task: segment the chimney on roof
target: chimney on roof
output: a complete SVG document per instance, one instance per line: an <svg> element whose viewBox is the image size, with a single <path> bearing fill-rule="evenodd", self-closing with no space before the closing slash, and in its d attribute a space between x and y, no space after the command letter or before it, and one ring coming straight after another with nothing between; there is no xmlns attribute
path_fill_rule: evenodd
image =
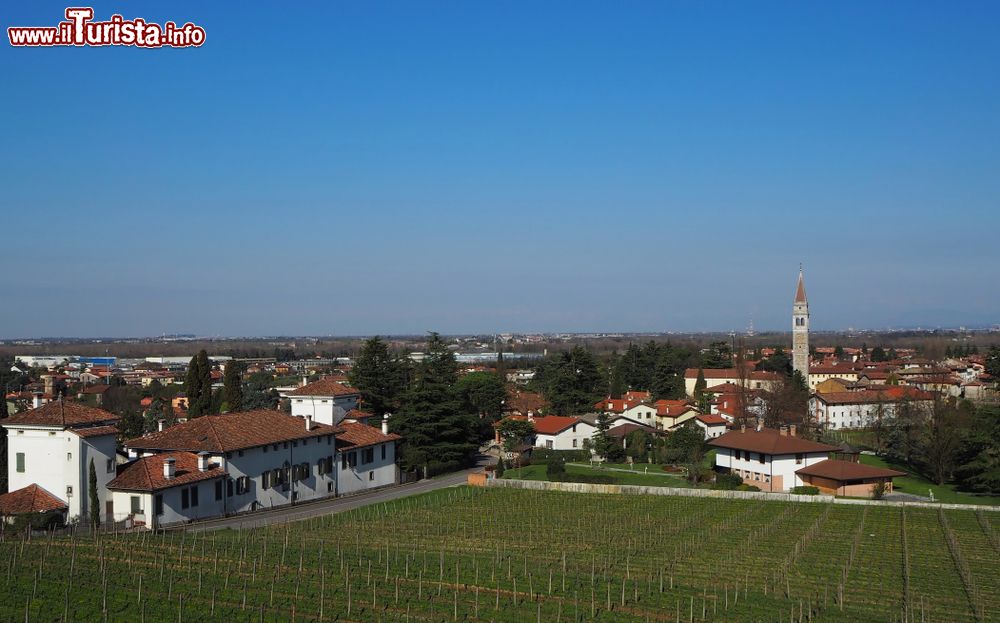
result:
<svg viewBox="0 0 1000 623"><path fill-rule="evenodd" d="M198 471L203 472L208 471L209 467L209 453L205 451L198 452Z"/></svg>
<svg viewBox="0 0 1000 623"><path fill-rule="evenodd" d="M534 413L532 410L528 410L527 414L527 418L529 422L533 422L534 420Z"/></svg>
<svg viewBox="0 0 1000 623"><path fill-rule="evenodd" d="M797 427L794 423L789 426L789 435L793 437L795 437L797 433Z"/></svg>
<svg viewBox="0 0 1000 623"><path fill-rule="evenodd" d="M788 436L789 430L788 426L784 425L781 425L779 429L779 434L782 436Z"/></svg>
<svg viewBox="0 0 1000 623"><path fill-rule="evenodd" d="M42 405L42 395L38 392L33 393L32 408L40 408Z"/></svg>
<svg viewBox="0 0 1000 623"><path fill-rule="evenodd" d="M163 431L165 426L165 420L163 419L158 419L157 422L157 427L158 431Z"/></svg>
<svg viewBox="0 0 1000 623"><path fill-rule="evenodd" d="M302 380L300 386L301 387L302 387L308 384L308 376L304 375L302 376Z"/></svg>
<svg viewBox="0 0 1000 623"><path fill-rule="evenodd" d="M758 432L762 431L763 427L763 419L759 417L758 417L756 421L756 431Z"/></svg>
<svg viewBox="0 0 1000 623"><path fill-rule="evenodd" d="M312 430L313 419L311 415L307 415L304 417L306 430L308 432Z"/></svg>
<svg viewBox="0 0 1000 623"><path fill-rule="evenodd" d="M741 433L746 433L746 425L747 424L743 423L740 428Z"/></svg>
<svg viewBox="0 0 1000 623"><path fill-rule="evenodd" d="M381 425L381 430L383 434L388 435L389 433L389 420L392 414L386 413L383 417Z"/></svg>
<svg viewBox="0 0 1000 623"><path fill-rule="evenodd" d="M175 470L175 460L172 458L164 459L163 466L163 476L165 480L170 480L174 478L176 473Z"/></svg>

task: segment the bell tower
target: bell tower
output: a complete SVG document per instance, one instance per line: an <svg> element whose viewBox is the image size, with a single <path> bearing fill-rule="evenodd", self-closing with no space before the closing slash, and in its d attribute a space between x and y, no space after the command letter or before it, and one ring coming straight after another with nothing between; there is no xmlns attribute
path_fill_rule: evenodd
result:
<svg viewBox="0 0 1000 623"><path fill-rule="evenodd" d="M808 342L809 316L808 301L805 293L803 271L800 263L800 268L796 292L793 304L793 351L792 355L793 370L799 372L808 385L809 361L809 346Z"/></svg>

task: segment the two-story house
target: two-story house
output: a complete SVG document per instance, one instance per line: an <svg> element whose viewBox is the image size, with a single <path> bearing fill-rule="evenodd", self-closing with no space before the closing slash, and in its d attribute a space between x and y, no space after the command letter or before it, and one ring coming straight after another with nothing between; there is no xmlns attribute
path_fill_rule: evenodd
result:
<svg viewBox="0 0 1000 623"><path fill-rule="evenodd" d="M749 429L744 426L737 430L731 431L708 441L708 445L716 448L716 472L737 474L745 483L756 486L763 491L781 492L804 484L795 471L828 459L829 453L837 449L833 446L797 437L795 426L783 427L779 430L765 428Z"/></svg>
<svg viewBox="0 0 1000 623"><path fill-rule="evenodd" d="M110 511L106 504L111 500L105 485L115 476L116 462L116 441L118 416L103 410L60 399L49 402L37 408L19 413L0 421L7 431L8 451L8 487L11 492L33 485L39 486L66 503L68 519L85 518L89 512L89 482L90 464L93 463L97 482L97 497L103 513Z"/></svg>
<svg viewBox="0 0 1000 623"><path fill-rule="evenodd" d="M314 422L311 416L297 417L277 411L259 410L204 416L125 442L128 451L137 458L120 469L118 477L107 486L114 492L114 509L117 519L128 517L151 528L200 518L244 512L355 492L396 483L395 446L400 436L346 418L336 426Z"/></svg>

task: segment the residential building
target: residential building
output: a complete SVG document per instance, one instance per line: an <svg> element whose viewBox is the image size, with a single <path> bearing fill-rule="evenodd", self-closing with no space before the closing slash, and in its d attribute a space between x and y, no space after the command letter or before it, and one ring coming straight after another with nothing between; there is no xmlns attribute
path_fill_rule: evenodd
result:
<svg viewBox="0 0 1000 623"><path fill-rule="evenodd" d="M688 400L668 400L664 399L654 402L656 417L655 424L657 428L665 430L673 429L693 419L699 415L699 411Z"/></svg>
<svg viewBox="0 0 1000 623"><path fill-rule="evenodd" d="M855 497L873 497L874 488L879 482L885 485L884 493L891 493L893 489L893 477L906 476L905 472L877 467L856 462L833 459L828 459L807 466L796 471L797 477L807 486L816 486L822 494Z"/></svg>
<svg viewBox="0 0 1000 623"><path fill-rule="evenodd" d="M36 484L66 503L68 518L84 518L89 512L89 465L93 462L97 478L97 496L102 512L109 512L107 504L110 500L106 485L115 476L118 416L103 410L68 401L54 400L42 406L10 416L1 423L7 431L8 453L8 488L13 491Z"/></svg>
<svg viewBox="0 0 1000 623"><path fill-rule="evenodd" d="M857 391L822 393L814 393L809 400L809 412L815 423L826 428L835 430L864 428L872 426L878 420L895 417L900 409L900 405L906 403L917 413L924 412L933 404L934 394L911 387L881 386L880 388Z"/></svg>
<svg viewBox="0 0 1000 623"><path fill-rule="evenodd" d="M827 459L830 452L835 451L836 447L797 437L795 425L778 430L765 428L749 429L745 427L731 431L708 441L708 445L716 448L716 470L723 473L731 473L740 476L745 483L758 487L763 491L782 492L804 483L795 471Z"/></svg>
<svg viewBox="0 0 1000 623"><path fill-rule="evenodd" d="M388 433L386 422L381 431L352 419L343 419L335 426L314 421L311 416L299 417L277 411L261 410L204 416L126 442L126 449L137 459L122 467L109 488L115 492L115 512L118 519L129 516L151 528L200 518L269 508L397 483L395 444L400 436Z"/></svg>
<svg viewBox="0 0 1000 623"><path fill-rule="evenodd" d="M345 418L347 413L353 409L357 409L360 401L360 394L358 390L354 389L331 377L325 377L314 382L305 384L291 391L283 393L282 397L289 398L292 416L311 417L314 422L329 425L335 425Z"/></svg>
<svg viewBox="0 0 1000 623"><path fill-rule="evenodd" d="M705 415L699 415L694 418L694 422L703 432L706 440L717 438L724 434L727 430L728 421L723 416L707 414Z"/></svg>
<svg viewBox="0 0 1000 623"><path fill-rule="evenodd" d="M726 369L702 369L706 382L706 388L726 383L737 385L741 384L750 389L774 391L782 381L782 376L774 372L747 370L742 373L734 367ZM697 381L699 368L688 368L685 372L685 393L690 397L694 397L694 387Z"/></svg>
<svg viewBox="0 0 1000 623"><path fill-rule="evenodd" d="M560 416L545 416L541 417L528 418L535 425L535 446L555 450L576 450L584 448L584 441L591 439L596 431L596 426L578 417Z"/></svg>

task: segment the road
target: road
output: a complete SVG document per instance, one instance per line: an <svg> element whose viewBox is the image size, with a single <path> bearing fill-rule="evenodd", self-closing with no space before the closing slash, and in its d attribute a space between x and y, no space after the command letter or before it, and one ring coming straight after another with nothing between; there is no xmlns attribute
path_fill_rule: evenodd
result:
<svg viewBox="0 0 1000 623"><path fill-rule="evenodd" d="M422 493L463 484L467 481L468 474L481 470L481 466L474 468L412 483L384 488L361 494L259 511L238 516L214 519L190 523L176 528L191 531L206 531L224 529L254 528L284 522L301 520L348 511L364 506L382 503Z"/></svg>

